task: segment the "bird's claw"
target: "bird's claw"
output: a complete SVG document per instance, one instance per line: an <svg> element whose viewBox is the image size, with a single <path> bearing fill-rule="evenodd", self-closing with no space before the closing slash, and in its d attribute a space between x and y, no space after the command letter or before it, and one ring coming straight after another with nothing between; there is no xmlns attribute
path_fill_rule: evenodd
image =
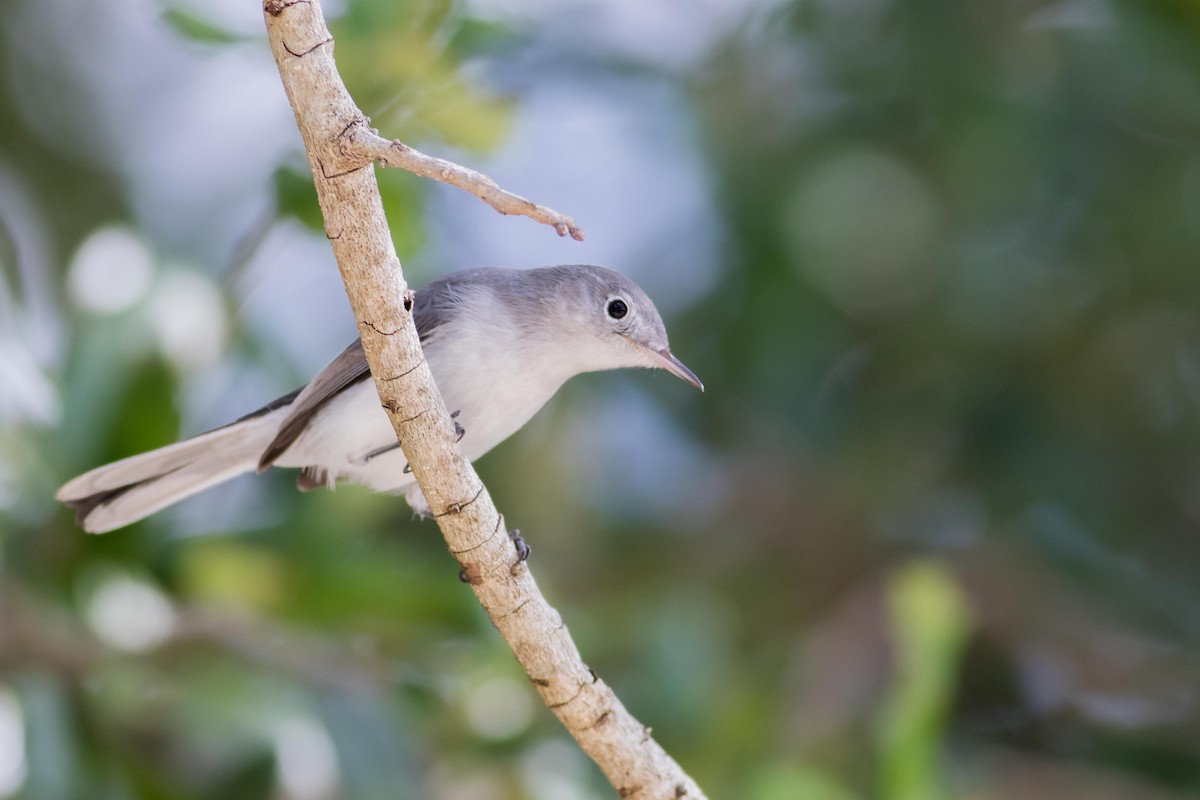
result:
<svg viewBox="0 0 1200 800"><path fill-rule="evenodd" d="M516 549L518 559L518 563L523 563L530 557L531 549L521 535L518 528L508 532L509 537Z"/></svg>

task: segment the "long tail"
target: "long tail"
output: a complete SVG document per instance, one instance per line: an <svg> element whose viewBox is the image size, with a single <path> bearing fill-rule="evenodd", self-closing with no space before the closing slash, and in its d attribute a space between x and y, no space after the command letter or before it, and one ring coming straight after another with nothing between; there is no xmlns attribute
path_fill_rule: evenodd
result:
<svg viewBox="0 0 1200 800"><path fill-rule="evenodd" d="M159 510L205 489L256 469L260 455L275 435L284 408L253 416L184 441L102 466L77 477L62 486L56 494L57 499L75 510L77 523L90 533L102 533L133 523Z"/></svg>

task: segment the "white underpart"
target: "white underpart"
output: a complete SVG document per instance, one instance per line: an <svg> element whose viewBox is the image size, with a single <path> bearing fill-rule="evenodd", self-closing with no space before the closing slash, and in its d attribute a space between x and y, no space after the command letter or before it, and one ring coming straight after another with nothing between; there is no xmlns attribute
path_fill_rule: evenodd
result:
<svg viewBox="0 0 1200 800"><path fill-rule="evenodd" d="M448 410L465 431L459 447L472 462L520 429L570 377L583 371L633 366L654 366L650 360L614 335L611 343L583 339L565 347L562 341L539 340L516 326L489 324L485 333L475 321L478 316L466 311L453 322L454 336L430 336L422 348ZM382 450L396 443L396 436L382 407L373 381L364 380L343 391L316 415L294 444L274 462L281 467L316 467L325 471L329 483L343 479L385 492L404 492L414 509L427 514L428 508L411 472L403 471L407 461L400 449Z"/></svg>

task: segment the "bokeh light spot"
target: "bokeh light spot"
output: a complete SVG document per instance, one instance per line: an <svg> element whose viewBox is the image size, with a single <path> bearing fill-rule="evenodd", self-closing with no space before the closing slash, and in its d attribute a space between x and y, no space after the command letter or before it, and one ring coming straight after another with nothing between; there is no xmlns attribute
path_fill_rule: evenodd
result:
<svg viewBox="0 0 1200 800"><path fill-rule="evenodd" d="M28 770L25 749L24 718L20 704L12 692L0 686L0 797L9 797L15 795L21 788L25 781Z"/></svg>
<svg viewBox="0 0 1200 800"><path fill-rule="evenodd" d="M190 271L178 270L164 275L151 300L150 317L162 354L185 372L213 364L222 355L228 336L228 324L220 295L213 283L202 275Z"/></svg>
<svg viewBox="0 0 1200 800"><path fill-rule="evenodd" d="M276 759L277 779L287 798L294 800L319 800L335 796L338 783L338 764L334 745L325 729L308 719L296 718L281 722L274 731L274 746Z"/></svg>
<svg viewBox="0 0 1200 800"><path fill-rule="evenodd" d="M106 644L116 649L134 652L145 652L161 644L172 632L175 622L175 613L168 600L159 590L145 582L125 576L116 576L101 583L92 595L87 607L87 620L94 633Z"/></svg>
<svg viewBox="0 0 1200 800"><path fill-rule="evenodd" d="M506 739L514 737L524 731L532 721L533 709L528 687L506 676L497 676L487 680L472 689L466 699L465 710L468 722L480 735L493 739Z"/></svg>
<svg viewBox="0 0 1200 800"><path fill-rule="evenodd" d="M932 194L921 179L899 161L876 151L858 150L827 159L799 182L783 209L784 234L797 269L845 309L897 304L919 293L930 276L929 257L939 229L940 215Z"/></svg>
<svg viewBox="0 0 1200 800"><path fill-rule="evenodd" d="M588 765L579 749L568 741L548 740L539 743L529 750L521 764L522 782L531 800L590 800L601 797L588 790Z"/></svg>
<svg viewBox="0 0 1200 800"><path fill-rule="evenodd" d="M102 313L114 314L128 309L144 297L149 287L154 270L152 254L141 239L125 228L110 227L97 230L81 244L70 264L67 278L68 288L72 301L81 308Z"/></svg>

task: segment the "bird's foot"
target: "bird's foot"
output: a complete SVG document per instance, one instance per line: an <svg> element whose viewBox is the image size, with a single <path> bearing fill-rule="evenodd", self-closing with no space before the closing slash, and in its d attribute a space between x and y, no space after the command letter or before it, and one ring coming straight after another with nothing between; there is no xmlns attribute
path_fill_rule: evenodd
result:
<svg viewBox="0 0 1200 800"><path fill-rule="evenodd" d="M531 547L525 542L518 528L508 532L509 537L516 549L518 559L518 563L522 563L528 560L531 553Z"/></svg>
<svg viewBox="0 0 1200 800"><path fill-rule="evenodd" d="M457 421L457 417L461 414L461 409L451 412L450 416L454 423L454 428L456 436L455 442L457 443L461 441L466 432L464 427Z"/></svg>

